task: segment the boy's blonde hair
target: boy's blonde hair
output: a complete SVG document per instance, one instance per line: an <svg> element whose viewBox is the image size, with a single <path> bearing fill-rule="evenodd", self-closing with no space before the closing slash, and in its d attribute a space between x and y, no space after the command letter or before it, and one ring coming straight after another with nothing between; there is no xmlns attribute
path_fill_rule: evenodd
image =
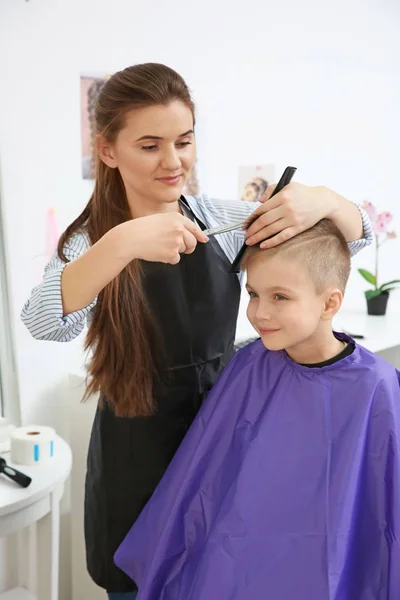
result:
<svg viewBox="0 0 400 600"><path fill-rule="evenodd" d="M262 254L269 258L279 255L298 262L305 267L316 287L316 293L320 294L327 289L332 287L340 289L344 293L351 270L351 257L348 245L342 233L336 225L329 219L323 219L309 229L273 248L262 250L258 244L247 249L242 263L242 269L246 270L253 259Z"/></svg>

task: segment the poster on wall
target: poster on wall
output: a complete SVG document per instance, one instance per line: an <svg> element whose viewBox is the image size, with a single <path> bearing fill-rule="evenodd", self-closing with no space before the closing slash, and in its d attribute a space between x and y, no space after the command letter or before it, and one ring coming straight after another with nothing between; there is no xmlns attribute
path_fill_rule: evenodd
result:
<svg viewBox="0 0 400 600"><path fill-rule="evenodd" d="M81 75L80 80L81 104L81 142L82 154L81 161L82 175L83 179L94 179L95 175L95 165L94 148L95 128L94 111L97 98L100 90L108 76L101 77L97 76Z"/></svg>
<svg viewBox="0 0 400 600"><path fill-rule="evenodd" d="M268 164L264 165L259 165L239 167L238 178L239 194L239 198L244 201L253 202L257 202L261 197L269 185L275 182L276 169L274 164Z"/></svg>

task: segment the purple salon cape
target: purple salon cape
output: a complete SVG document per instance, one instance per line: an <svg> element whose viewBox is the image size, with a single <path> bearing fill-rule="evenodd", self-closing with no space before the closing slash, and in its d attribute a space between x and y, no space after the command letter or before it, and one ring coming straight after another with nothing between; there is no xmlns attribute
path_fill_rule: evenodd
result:
<svg viewBox="0 0 400 600"><path fill-rule="evenodd" d="M283 352L269 352L257 341L238 352L223 372L203 406L154 494L115 555L115 563L136 582L139 588L138 600L400 600L400 391L399 372L381 358L357 345L353 354L330 366L311 368L296 364Z"/></svg>

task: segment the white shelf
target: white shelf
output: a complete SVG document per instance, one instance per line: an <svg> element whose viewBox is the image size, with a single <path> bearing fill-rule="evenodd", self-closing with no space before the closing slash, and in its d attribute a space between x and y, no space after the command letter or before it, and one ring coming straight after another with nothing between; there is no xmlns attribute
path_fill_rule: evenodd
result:
<svg viewBox="0 0 400 600"><path fill-rule="evenodd" d="M0 600L37 600L35 596L25 589L23 588L16 588L0 594Z"/></svg>

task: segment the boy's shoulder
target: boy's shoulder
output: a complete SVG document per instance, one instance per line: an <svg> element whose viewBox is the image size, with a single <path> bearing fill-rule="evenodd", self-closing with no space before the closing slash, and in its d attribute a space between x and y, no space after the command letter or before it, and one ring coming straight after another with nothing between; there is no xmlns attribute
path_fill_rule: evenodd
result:
<svg viewBox="0 0 400 600"><path fill-rule="evenodd" d="M372 373L392 375L398 375L398 371L394 365L390 363L382 357L363 346L355 342L355 347L359 355L359 360L354 363L355 365L359 364Z"/></svg>
<svg viewBox="0 0 400 600"><path fill-rule="evenodd" d="M361 345L356 344L357 358L350 366L357 374L357 380L361 385L366 384L372 389L383 389L391 391L400 397L400 373L395 366L387 361L382 357L378 355Z"/></svg>

